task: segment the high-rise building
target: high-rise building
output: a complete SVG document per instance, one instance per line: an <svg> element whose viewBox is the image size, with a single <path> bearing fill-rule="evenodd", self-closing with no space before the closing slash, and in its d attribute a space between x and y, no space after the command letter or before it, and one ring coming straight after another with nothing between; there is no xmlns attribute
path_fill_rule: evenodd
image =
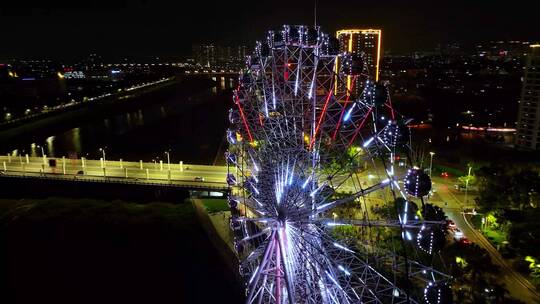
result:
<svg viewBox="0 0 540 304"><path fill-rule="evenodd" d="M337 38L339 42L341 52L347 52L358 55L365 54L365 59L370 76L375 80L378 81L379 75L379 66L381 54L381 42L382 31L379 29L345 29L337 31Z"/></svg>
<svg viewBox="0 0 540 304"><path fill-rule="evenodd" d="M238 47L225 46L214 44L194 44L192 47L192 55L195 63L203 67L235 67L242 66L249 51L246 46L236 46Z"/></svg>
<svg viewBox="0 0 540 304"><path fill-rule="evenodd" d="M540 148L540 44L535 44L530 46L530 52L527 57L527 60L522 88L521 98L519 104L516 145L519 147L528 149L539 150Z"/></svg>
<svg viewBox="0 0 540 304"><path fill-rule="evenodd" d="M232 53L233 55L232 48L229 46L222 46L218 45L217 47L216 45L217 55L217 62L221 65L225 65L225 66L229 64L233 61L233 58Z"/></svg>
<svg viewBox="0 0 540 304"><path fill-rule="evenodd" d="M195 44L192 48L193 55L196 62L198 64L204 67L210 67L215 65L216 63L216 49L214 45L212 44Z"/></svg>
<svg viewBox="0 0 540 304"><path fill-rule="evenodd" d="M245 62L244 61L248 53L248 50L246 46L238 46L237 51L237 60L241 62Z"/></svg>

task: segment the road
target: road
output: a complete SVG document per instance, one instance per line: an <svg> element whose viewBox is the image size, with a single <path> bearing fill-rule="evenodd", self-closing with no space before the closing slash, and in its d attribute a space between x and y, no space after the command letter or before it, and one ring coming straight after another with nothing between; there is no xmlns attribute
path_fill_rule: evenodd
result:
<svg viewBox="0 0 540 304"><path fill-rule="evenodd" d="M97 96L91 97L84 101L73 101L55 106L52 106L42 111L20 117L14 118L0 122L0 126L4 128L6 126L47 116L55 113L56 112L62 112L82 105L83 102L87 103L90 102L98 102L104 99L109 98L113 98L115 97L120 99L126 96L126 92L129 92L146 88L172 81L174 77L168 78L163 78L159 80L151 82L144 83L121 89L119 91L111 93L105 93L101 95Z"/></svg>
<svg viewBox="0 0 540 304"><path fill-rule="evenodd" d="M531 283L522 275L513 269L481 232L477 231L468 220L467 215L462 212L463 208L470 206L472 201L474 201L474 196L468 195L469 204L465 202L465 193L453 189L453 180L438 178L434 178L434 182L436 194L431 201L443 208L449 219L453 220L468 239L487 250L494 264L500 267L501 271L500 278L508 290L511 296L526 303L540 303L540 295ZM436 200L438 196L441 200ZM443 202L447 202L446 206Z"/></svg>
<svg viewBox="0 0 540 304"><path fill-rule="evenodd" d="M99 160L66 159L56 158L56 166L49 166L49 158L45 162L42 157L29 157L21 156L16 157L0 156L0 171L9 176L23 176L62 179L70 179L83 181L120 182L143 184L154 184L205 188L226 189L226 181L227 166L211 166L187 164L174 164L160 163L147 163L119 161L107 161L103 163Z"/></svg>

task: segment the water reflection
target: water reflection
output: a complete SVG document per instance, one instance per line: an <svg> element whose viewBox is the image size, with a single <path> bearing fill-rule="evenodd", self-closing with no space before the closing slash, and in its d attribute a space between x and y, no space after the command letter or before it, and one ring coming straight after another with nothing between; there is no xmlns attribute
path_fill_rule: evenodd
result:
<svg viewBox="0 0 540 304"><path fill-rule="evenodd" d="M226 121L226 111L222 114L216 113L216 118L207 125L205 122L209 119L207 107L192 112L192 108L198 104L206 102L209 98L233 87L237 77L218 77L215 87L202 94L195 96L176 95L172 94L165 100L144 102L137 108L116 114L92 117L79 123L76 127L44 136L32 138L33 144L29 141L26 146L22 145L10 153L14 156L27 153L33 156L41 156L41 150L38 146L43 146L45 154L49 157L79 157L84 156L98 159L100 155L98 148L104 146L109 146L111 158L138 159L149 160L156 155L157 148L162 152L163 146L169 145L173 146L183 142L189 142L193 147L192 151L197 151L201 147L192 144L192 142L202 141L201 136L211 136L203 133L214 134L219 145L219 136L226 131L212 129L206 130L213 126L216 119L223 117ZM224 95L223 99L220 99L219 105L223 106L230 100L228 95ZM196 127L201 132L190 132L198 123L204 123ZM180 137L177 133L187 131L189 135L182 133ZM183 117L179 120L167 118L178 117ZM174 153L180 155L180 150Z"/></svg>
<svg viewBox="0 0 540 304"><path fill-rule="evenodd" d="M79 154L82 152L81 145L81 137L80 128L78 127L71 130L70 129L71 135L69 136L73 139L71 141L72 147L72 151L73 151L78 154Z"/></svg>

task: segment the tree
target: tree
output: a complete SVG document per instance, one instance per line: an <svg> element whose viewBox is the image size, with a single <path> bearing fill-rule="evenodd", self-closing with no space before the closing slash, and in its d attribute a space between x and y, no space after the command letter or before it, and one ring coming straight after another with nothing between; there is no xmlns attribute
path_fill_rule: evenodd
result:
<svg viewBox="0 0 540 304"><path fill-rule="evenodd" d="M520 212L514 212L513 216L508 218L512 221L508 236L508 240L512 248L515 249L518 254L522 256L529 256L539 257L538 248L540 248L540 223L538 219L540 215L540 209L536 208L529 208Z"/></svg>
<svg viewBox="0 0 540 304"><path fill-rule="evenodd" d="M463 245L458 243L454 243L446 247L444 253L444 257L452 275L455 279L453 283L456 297L459 303L510 303L510 299L506 297L508 291L497 281L498 267L492 263L490 256L486 250L476 245ZM469 302L465 301L469 298Z"/></svg>
<svg viewBox="0 0 540 304"><path fill-rule="evenodd" d="M538 205L537 202L533 202L538 198L536 193L540 187L540 177L538 172L533 171L526 169L515 173L511 177L511 184L512 186L510 194L510 199L513 206L521 210L527 206L533 206Z"/></svg>
<svg viewBox="0 0 540 304"><path fill-rule="evenodd" d="M476 182L476 177L473 175L464 175L466 176L462 176L458 177L458 181L462 184L468 186L474 185Z"/></svg>

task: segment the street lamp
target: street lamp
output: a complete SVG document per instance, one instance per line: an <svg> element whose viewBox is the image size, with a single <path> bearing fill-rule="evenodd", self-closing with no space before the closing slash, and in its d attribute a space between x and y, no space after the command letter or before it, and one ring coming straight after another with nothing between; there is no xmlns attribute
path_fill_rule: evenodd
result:
<svg viewBox="0 0 540 304"><path fill-rule="evenodd" d="M38 145L37 147L41 149L42 156L43 160L43 164L46 165L46 157L45 155L43 146Z"/></svg>
<svg viewBox="0 0 540 304"><path fill-rule="evenodd" d="M102 152L103 162L103 166L105 169L106 165L106 155L105 151L106 147L104 148L100 148L98 149Z"/></svg>
<svg viewBox="0 0 540 304"><path fill-rule="evenodd" d="M167 156L168 169L170 172L171 167L170 166L170 155L169 151L166 151L164 152Z"/></svg>
<svg viewBox="0 0 540 304"><path fill-rule="evenodd" d="M433 157L435 154L435 152L429 152L430 156L430 172L429 176L431 180L432 174L432 169L433 161Z"/></svg>
<svg viewBox="0 0 540 304"><path fill-rule="evenodd" d="M465 183L465 202L467 205L468 201L468 184L470 179L472 166L468 165L468 174Z"/></svg>

